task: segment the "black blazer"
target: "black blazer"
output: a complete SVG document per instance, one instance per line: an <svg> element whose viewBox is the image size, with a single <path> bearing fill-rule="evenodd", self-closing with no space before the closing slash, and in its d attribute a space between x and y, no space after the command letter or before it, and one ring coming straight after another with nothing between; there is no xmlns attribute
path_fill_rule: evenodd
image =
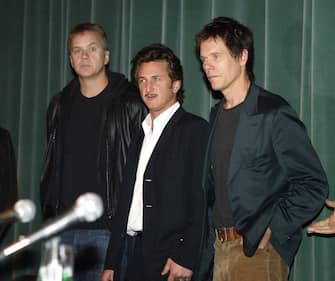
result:
<svg viewBox="0 0 335 281"><path fill-rule="evenodd" d="M198 262L203 236L206 200L201 182L203 167L203 159L207 141L208 131L208 122L179 108L169 121L163 131L149 160L144 174L143 187L143 246L145 269L146 274L153 280L155 275L160 274L168 258L185 267L194 270ZM120 193L120 203L112 223L112 232L106 260L106 268L117 270L121 261L128 216L131 204L139 156L144 136L143 130L140 135L132 141L127 159L124 179Z"/></svg>
<svg viewBox="0 0 335 281"><path fill-rule="evenodd" d="M302 235L302 227L317 215L323 205L328 193L328 184L327 179L318 157L311 143L304 126L293 109L284 99L265 90L251 83L249 91L242 107L229 167L228 184L228 192L232 208L235 227L244 237L243 250L248 257L253 255L267 227L272 230L271 243L287 263L290 265L298 248ZM218 106L223 106L220 102L213 111L211 139L215 126Z"/></svg>
<svg viewBox="0 0 335 281"><path fill-rule="evenodd" d="M0 128L0 211L5 210L13 206L13 205L17 199L17 188L16 167L16 163L14 151L10 136L8 131L4 129ZM4 237L8 224L2 224L0 227L0 243Z"/></svg>

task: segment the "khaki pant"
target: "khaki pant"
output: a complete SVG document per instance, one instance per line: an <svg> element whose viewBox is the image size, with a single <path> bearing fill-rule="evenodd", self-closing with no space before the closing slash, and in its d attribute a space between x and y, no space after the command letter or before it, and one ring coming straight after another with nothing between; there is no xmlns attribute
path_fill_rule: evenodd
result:
<svg viewBox="0 0 335 281"><path fill-rule="evenodd" d="M214 275L213 280L216 281L288 281L288 266L275 250L269 242L264 249L257 249L256 253L251 257L244 256L242 245L240 245L240 239L230 241L220 242L217 238L214 244L215 251L214 266Z"/></svg>

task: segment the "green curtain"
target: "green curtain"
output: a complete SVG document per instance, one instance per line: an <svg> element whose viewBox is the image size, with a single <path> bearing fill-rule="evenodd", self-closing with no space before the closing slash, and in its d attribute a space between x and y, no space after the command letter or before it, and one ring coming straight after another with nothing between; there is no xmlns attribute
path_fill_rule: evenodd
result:
<svg viewBox="0 0 335 281"><path fill-rule="evenodd" d="M306 125L311 138L328 175L331 189L330 197L335 198L333 187L335 181L334 172L335 166L334 133L333 128L335 121L334 113L335 97L331 88L331 81L335 73L335 40L332 35L335 6L335 0L252 0L63 0L3 0L0 4L0 25L2 29L0 49L0 125L10 130L16 150L18 170L19 194L21 198L25 197L34 199L37 204L39 199L39 180L45 145L45 114L49 99L71 79L71 70L69 66L66 37L69 30L74 24L86 21L97 22L104 26L108 34L111 53L110 69L129 75L129 62L138 49L150 43L161 42L171 47L180 57L184 66L186 95L185 106L189 111L207 118L211 107L215 102L205 84L194 46L194 36L211 18L221 15L234 17L251 28L254 32L255 46L255 70L257 83L285 97L297 111ZM305 235L290 276L291 281L309 281L334 280L335 272L335 238L311 237ZM35 246L15 256L15 276L28 273L35 273L38 267L40 243ZM39 216L32 224L15 226L13 235L9 235L3 245L37 228L40 224ZM330 211L325 209L320 215L319 219L329 215Z"/></svg>

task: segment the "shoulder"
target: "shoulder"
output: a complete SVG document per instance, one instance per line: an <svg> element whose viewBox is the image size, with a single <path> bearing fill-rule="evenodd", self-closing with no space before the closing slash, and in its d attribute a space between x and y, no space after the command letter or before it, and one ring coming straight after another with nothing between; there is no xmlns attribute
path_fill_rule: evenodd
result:
<svg viewBox="0 0 335 281"><path fill-rule="evenodd" d="M298 126L305 128L304 124L303 124L294 108L292 107L286 99L279 95L266 90L258 86L258 90L259 90L257 103L258 113L263 114L268 118L266 119L272 120L276 124L274 129L278 129L282 126L287 127L291 124L295 123L300 125Z"/></svg>
<svg viewBox="0 0 335 281"><path fill-rule="evenodd" d="M57 93L53 95L50 101L49 105L49 109L51 109L56 106L60 104L62 100L71 94L76 88L79 89L79 83L78 78L75 77L61 90Z"/></svg>
<svg viewBox="0 0 335 281"><path fill-rule="evenodd" d="M112 99L121 103L136 104L143 104L140 96L139 91L135 85L129 81L128 80L123 74L115 72L108 72L109 78L109 88L108 90Z"/></svg>
<svg viewBox="0 0 335 281"><path fill-rule="evenodd" d="M198 115L192 113L184 110L184 119L190 122L205 124L209 123L203 118Z"/></svg>
<svg viewBox="0 0 335 281"><path fill-rule="evenodd" d="M47 117L49 121L55 117L61 101L62 95L63 97L63 93L62 91L56 94L52 97L47 110Z"/></svg>
<svg viewBox="0 0 335 281"><path fill-rule="evenodd" d="M279 108L287 107L291 107L287 101L286 99L285 99L281 96L277 94L273 93L258 86L255 87L258 91L258 97L257 104L258 112L261 113L265 113L281 109Z"/></svg>
<svg viewBox="0 0 335 281"><path fill-rule="evenodd" d="M199 116L192 113L186 111L182 108L181 107L179 111L181 116L180 120L182 125L182 126L191 131L197 130L200 129L198 130L204 129L202 130L207 130L209 126L208 122L203 118Z"/></svg>
<svg viewBox="0 0 335 281"><path fill-rule="evenodd" d="M140 119L147 114L147 110L140 96L140 94L136 86L129 82L126 77L122 74L114 72L109 72L109 86L108 90L109 94L108 101L109 112L113 114L117 112L123 111L130 115L132 119L136 116L141 115Z"/></svg>
<svg viewBox="0 0 335 281"><path fill-rule="evenodd" d="M117 98L121 100L127 99L128 98L132 98L138 94L138 92L135 86L130 82L128 80L123 74L115 72L108 72L108 76L109 82L108 87L108 91L111 95L113 98Z"/></svg>
<svg viewBox="0 0 335 281"><path fill-rule="evenodd" d="M172 129L173 133L172 135L174 139L177 139L180 146L187 151L192 151L196 154L201 152L206 145L209 134L209 124L206 120L199 116L189 112L187 112L181 107L177 112L175 120L171 125L173 125Z"/></svg>
<svg viewBox="0 0 335 281"><path fill-rule="evenodd" d="M49 108L53 108L55 106L60 103L61 97L63 96L63 92L61 91L57 93L53 96L52 97L49 104Z"/></svg>

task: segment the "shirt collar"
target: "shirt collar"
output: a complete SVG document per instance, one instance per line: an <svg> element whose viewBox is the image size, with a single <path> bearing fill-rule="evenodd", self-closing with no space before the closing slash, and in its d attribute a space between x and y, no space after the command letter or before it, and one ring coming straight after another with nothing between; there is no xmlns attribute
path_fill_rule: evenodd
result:
<svg viewBox="0 0 335 281"><path fill-rule="evenodd" d="M145 118L142 123L142 127L146 136L148 134L151 132L159 130L162 130L171 118L173 115L178 109L180 107L180 103L176 102L171 106L163 112L160 114L152 121L152 119L150 113ZM153 122L153 127L154 129L152 131L152 122Z"/></svg>

